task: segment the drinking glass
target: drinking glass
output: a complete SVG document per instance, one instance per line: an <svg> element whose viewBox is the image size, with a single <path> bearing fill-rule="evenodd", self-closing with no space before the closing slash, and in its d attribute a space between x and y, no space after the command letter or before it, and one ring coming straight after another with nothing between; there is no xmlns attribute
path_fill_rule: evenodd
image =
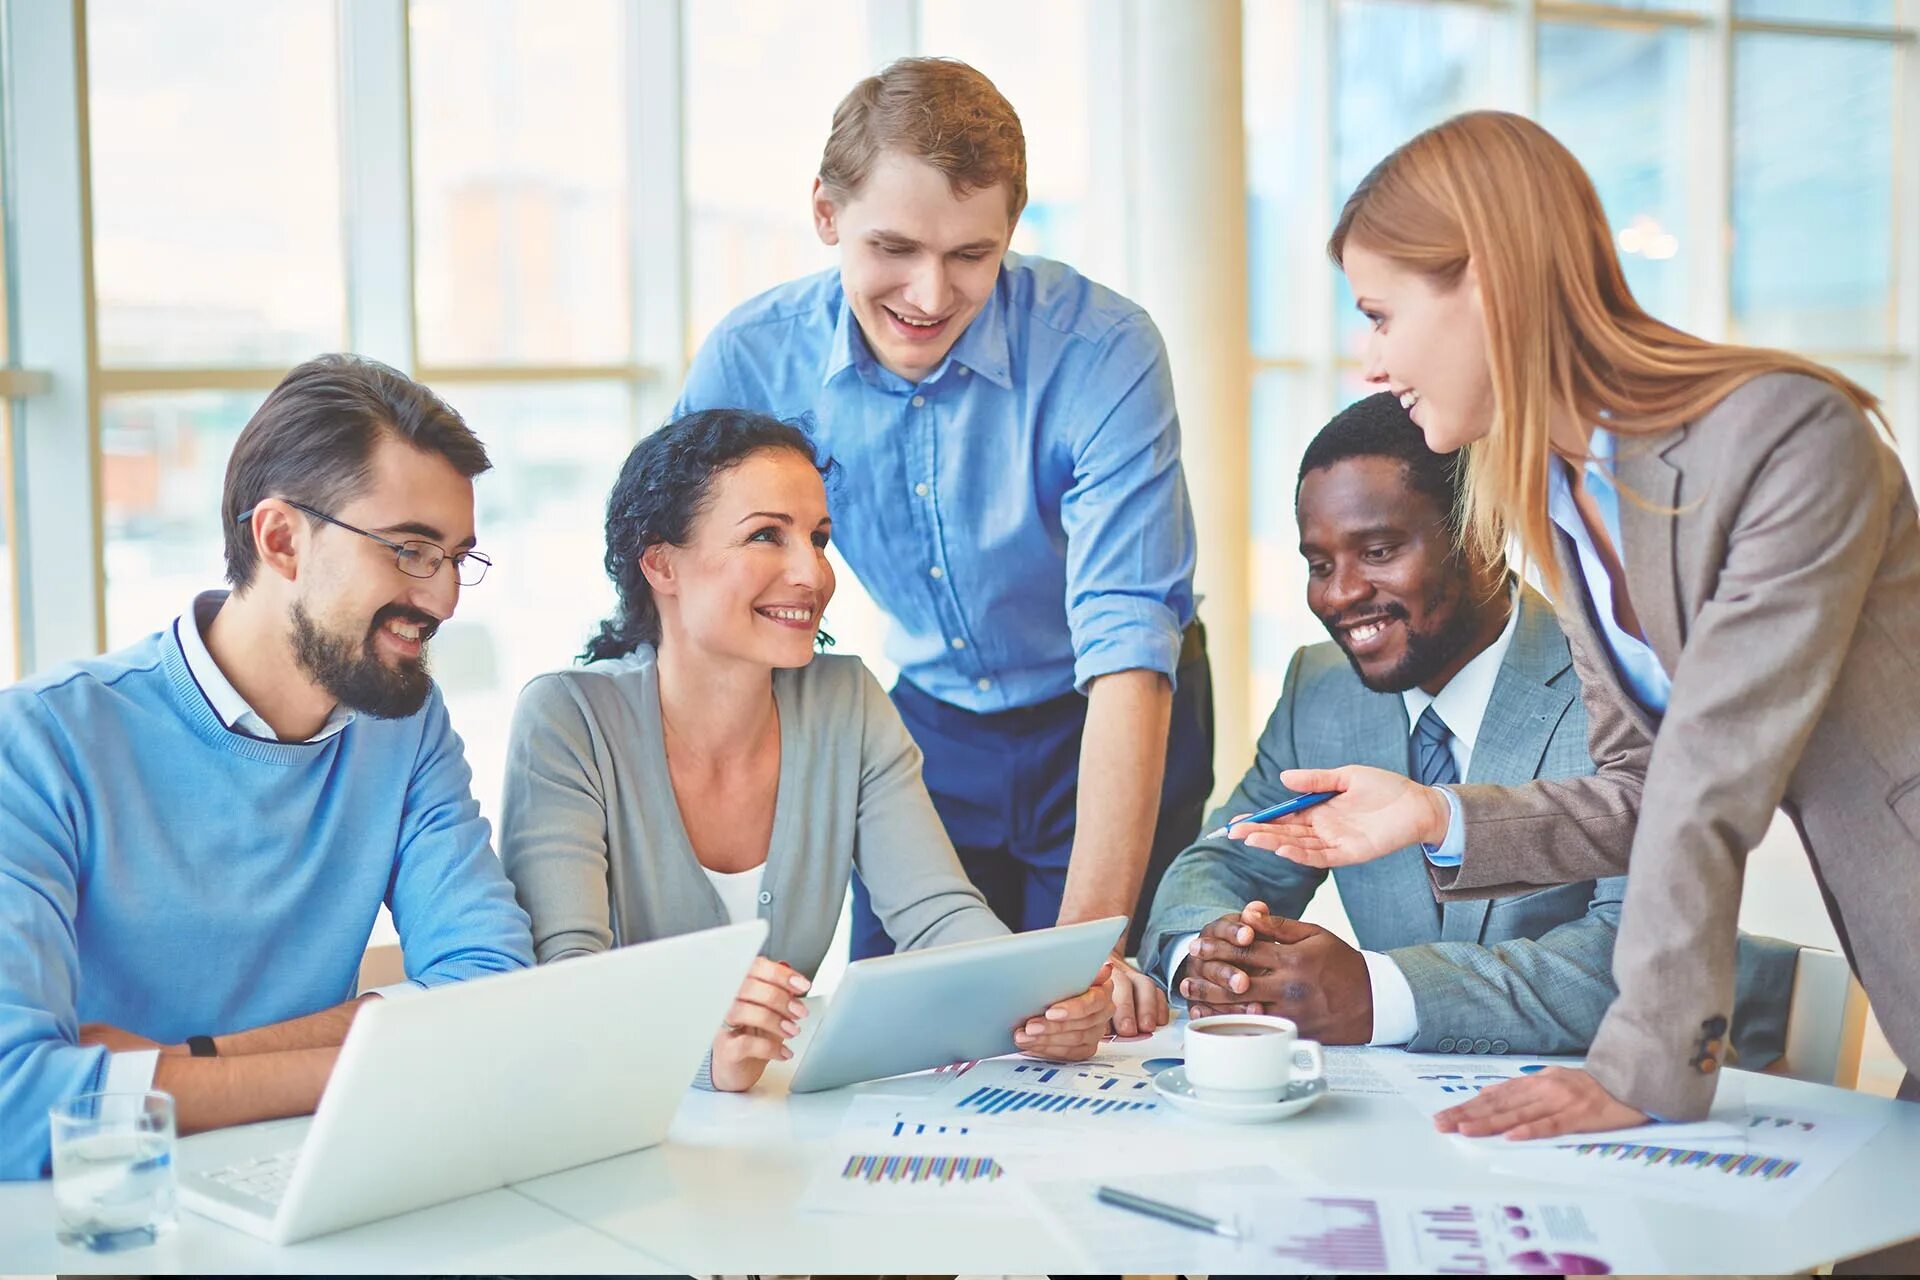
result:
<svg viewBox="0 0 1920 1280"><path fill-rule="evenodd" d="M50 1109L51 1144L58 1239L63 1243L102 1252L148 1245L174 1225L176 1210L174 1151L176 1127L173 1098L164 1092L139 1093L87 1093L72 1098Z"/></svg>

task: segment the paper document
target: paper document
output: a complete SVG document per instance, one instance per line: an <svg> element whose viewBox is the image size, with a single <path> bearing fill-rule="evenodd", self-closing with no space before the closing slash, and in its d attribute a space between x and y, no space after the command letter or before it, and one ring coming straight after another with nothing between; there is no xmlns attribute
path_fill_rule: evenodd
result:
<svg viewBox="0 0 1920 1280"><path fill-rule="evenodd" d="M1756 1103L1740 1112L1742 1132L1740 1142L1676 1141L1666 1131L1680 1126L1648 1126L1618 1135L1580 1135L1552 1139L1550 1144L1526 1144L1526 1148L1499 1159L1494 1168L1522 1176L1608 1186L1642 1197L1677 1200L1733 1210L1785 1210L1804 1200L1879 1132L1885 1122L1880 1117L1845 1115L1804 1107Z"/></svg>
<svg viewBox="0 0 1920 1280"><path fill-rule="evenodd" d="M1329 1089L1333 1092L1382 1095L1398 1095L1403 1090L1395 1077L1381 1068L1389 1058L1404 1057L1398 1049L1358 1046L1328 1046L1323 1050Z"/></svg>
<svg viewBox="0 0 1920 1280"><path fill-rule="evenodd" d="M1196 1174L1116 1178L1105 1184L1232 1223L1242 1235L1237 1241L1161 1221L1097 1201L1098 1179L1073 1179L1033 1184L1051 1224L1073 1244L1087 1270L1112 1273L1447 1274L1646 1274L1664 1270L1634 1209L1615 1202L1574 1203L1563 1197L1452 1197L1439 1193L1304 1193L1269 1166L1249 1165Z"/></svg>

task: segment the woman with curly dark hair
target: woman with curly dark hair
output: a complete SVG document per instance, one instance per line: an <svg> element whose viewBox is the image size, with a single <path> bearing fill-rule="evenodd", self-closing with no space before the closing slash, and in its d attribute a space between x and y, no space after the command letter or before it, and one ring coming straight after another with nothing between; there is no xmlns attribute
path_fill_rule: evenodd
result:
<svg viewBox="0 0 1920 1280"><path fill-rule="evenodd" d="M883 690L856 656L815 656L822 617L835 588L824 472L809 434L797 426L741 410L691 413L643 440L629 455L608 501L606 569L618 588L619 608L587 645L581 666L539 677L523 690L512 726L501 835L501 858L532 921L538 960L549 961L762 916L771 923L767 955L757 960L717 1037L705 1083L725 1091L751 1088L771 1060L790 1057L806 990L829 945L856 865L900 950L1007 934L963 871L921 779L921 755ZM1092 1055L1113 1011L1105 973L1086 992L1034 1017L1015 1034L1021 1049L1067 1059Z"/></svg>

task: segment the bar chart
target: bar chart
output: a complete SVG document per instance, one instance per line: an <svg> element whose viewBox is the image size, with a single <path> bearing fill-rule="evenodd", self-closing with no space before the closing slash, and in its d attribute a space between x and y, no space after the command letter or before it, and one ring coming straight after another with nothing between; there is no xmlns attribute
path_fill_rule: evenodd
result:
<svg viewBox="0 0 1920 1280"><path fill-rule="evenodd" d="M1383 1234L1380 1205L1370 1198L1312 1198L1301 1203L1319 1210L1319 1218L1310 1229L1283 1235L1271 1246L1272 1258L1300 1264L1300 1270L1321 1273L1383 1272L1389 1270L1387 1245ZM1292 1270L1276 1266L1274 1270Z"/></svg>
<svg viewBox="0 0 1920 1280"><path fill-rule="evenodd" d="M840 1179L847 1183L936 1185L955 1186L997 1181L1005 1174L1004 1168L992 1157L941 1155L868 1154L848 1156L840 1172Z"/></svg>

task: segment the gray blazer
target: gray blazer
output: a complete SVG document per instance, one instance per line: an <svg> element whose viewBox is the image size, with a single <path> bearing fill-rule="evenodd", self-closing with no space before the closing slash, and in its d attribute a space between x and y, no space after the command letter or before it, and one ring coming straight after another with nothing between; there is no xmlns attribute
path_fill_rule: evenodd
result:
<svg viewBox="0 0 1920 1280"><path fill-rule="evenodd" d="M1623 499L1620 531L1629 597L1674 688L1664 717L1656 720L1636 704L1605 647L1570 544L1558 548L1567 588L1559 611L1584 688L1598 773L1592 779L1458 788L1466 828L1463 864L1430 871L1441 896L1485 896L1632 867L1613 967L1621 994L1595 1038L1588 1066L1612 1094L1651 1114L1683 1120L1706 1114L1733 994L1735 929L1745 858L1781 806L1806 840L1832 916L1892 1045L1909 1069L1920 1065L1920 601L1920 527L1912 492L1897 456L1844 397L1815 379L1781 373L1751 380L1694 422L1646 441L1621 440L1616 466Z"/></svg>
<svg viewBox="0 0 1920 1280"><path fill-rule="evenodd" d="M531 922L538 962L725 925L725 910L688 842L666 763L654 649L644 646L631 655L537 677L522 691L511 728L499 849L506 871ZM765 954L811 977L825 955L841 911L852 867L859 867L881 921L902 950L1004 935L1008 932L966 877L921 780L921 755L885 693L857 657L822 655L803 668L774 671L782 750L772 835L758 911L771 925Z"/></svg>
<svg viewBox="0 0 1920 1280"><path fill-rule="evenodd" d="M1411 846L1373 862L1339 868L1332 873L1361 947L1386 953L1407 977L1419 1020L1411 1051L1574 1053L1584 1051L1616 993L1609 969L1626 881L1618 875L1499 897L1435 902L1424 855ZM1207 828L1291 795L1277 780L1284 769L1358 763L1406 773L1409 724L1401 696L1367 691L1338 647L1329 642L1298 650L1251 767ZM1494 784L1591 774L1586 719L1569 650L1546 599L1523 587L1514 637L1494 684L1470 764L1471 782ZM1150 972L1165 983L1183 958L1171 952L1178 940L1258 897L1277 913L1298 918L1327 874L1224 839L1191 846L1171 865L1156 896L1140 956ZM1767 939L1743 941L1743 1005L1735 1022L1743 1066L1762 1067L1780 1054L1797 947Z"/></svg>

